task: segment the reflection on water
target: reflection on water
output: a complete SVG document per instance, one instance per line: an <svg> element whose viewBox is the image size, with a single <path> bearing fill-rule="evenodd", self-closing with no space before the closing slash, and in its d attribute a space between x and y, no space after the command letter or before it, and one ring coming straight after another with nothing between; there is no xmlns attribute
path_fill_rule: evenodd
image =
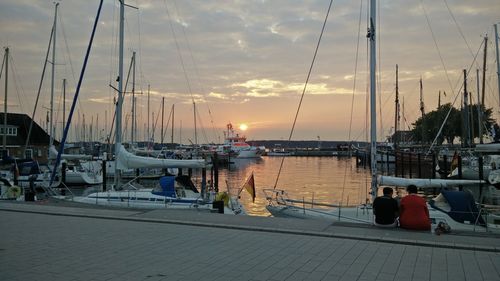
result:
<svg viewBox="0 0 500 281"><path fill-rule="evenodd" d="M370 188L370 170L356 167L354 158L319 157L285 157L281 173L276 188L286 190L292 198L332 204L353 205L365 202ZM266 216L270 215L265 208L267 203L263 189L268 188L273 188L275 185L282 157L263 157L259 159L235 159L230 169L224 168L219 170L219 190L225 190L227 181L231 188L240 188L248 176L253 172L255 177L256 197L254 204L246 191L241 192L241 200L249 215Z"/></svg>

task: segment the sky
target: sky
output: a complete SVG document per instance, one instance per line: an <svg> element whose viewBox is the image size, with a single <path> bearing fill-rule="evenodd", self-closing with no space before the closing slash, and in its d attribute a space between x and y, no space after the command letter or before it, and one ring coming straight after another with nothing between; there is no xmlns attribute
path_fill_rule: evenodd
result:
<svg viewBox="0 0 500 281"><path fill-rule="evenodd" d="M135 7L126 7L124 66L126 77L133 51L136 52L137 139L142 140L154 136L155 142L161 139L161 104L164 97L164 142L206 143L223 141L223 132L229 122L238 131L241 124L249 126L243 133L250 140L301 140L367 140L367 112L367 1L333 1L332 5L307 86L305 85L330 1L326 0L248 0L242 1L180 0L130 0L125 3ZM486 106L494 108L495 118L500 118L493 24L500 22L500 0L467 0L419 1L402 0L397 1L378 1L377 30L377 97L378 139L383 140L394 128L395 68L399 64L399 90L402 118L399 127L406 129L420 116L420 100L419 79L423 81L423 101L427 112L436 109L441 91L441 103L451 102L459 106L463 80L463 69L470 71L468 86L475 102L477 98L476 69L483 70L483 38L488 34L485 91ZM37 94L54 17L54 4L52 0L0 0L0 46L10 48L8 99L8 111L32 114ZM103 6L71 127L70 141L88 139L92 122L92 138L104 140L109 131L113 116L116 81L118 74L118 1L106 0ZM56 138L60 138L63 117L62 80L67 78L66 107L69 111L96 15L99 1L64 0L59 2L57 22L54 105L54 117L56 121ZM43 82L35 120L45 129L47 111L50 105L51 66L49 63ZM131 76L124 103L123 132L125 142L131 138ZM0 94L4 105L4 77L2 73ZM297 114L293 134L291 129ZM87 130L83 133L84 118Z"/></svg>

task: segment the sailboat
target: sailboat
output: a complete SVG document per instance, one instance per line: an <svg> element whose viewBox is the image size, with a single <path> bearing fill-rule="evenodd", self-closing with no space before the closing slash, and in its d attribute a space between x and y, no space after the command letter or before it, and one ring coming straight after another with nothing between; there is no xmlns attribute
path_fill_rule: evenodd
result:
<svg viewBox="0 0 500 281"><path fill-rule="evenodd" d="M269 204L265 207L273 216L282 217L291 217L313 219L325 219L369 224L373 223L373 217L371 204L362 204L354 208L343 208L341 206L330 204L317 204L313 202L305 202L305 200L290 199L286 191L274 188L272 189L263 189ZM376 66L375 28L376 4L376 0L370 0L370 25L367 36L370 43L370 122L371 120L370 133L371 185L371 193L374 198L377 193L377 177L376 154L376 87L375 82ZM324 208L315 208L315 206L322 207Z"/></svg>
<svg viewBox="0 0 500 281"><path fill-rule="evenodd" d="M123 60L124 38L124 9L125 5L124 0L120 2L119 62L118 97L116 105L115 138L114 185L112 189L101 192L94 192L83 196L61 197L77 202L101 205L140 208L166 208L199 209L211 210L216 206L221 213L244 214L243 208L235 196L229 199L228 204L224 204L224 200L220 200L221 195L214 191L207 190L206 170L211 165L204 159L192 159L188 160L170 159L159 159L134 155L126 150L122 143L122 130L123 78ZM121 171L125 169L138 169L140 168L159 168L163 169L176 168L180 171L185 168L202 170L201 191L197 189L189 177L181 174L176 175L168 175L161 177L156 188L144 188L133 180L123 183L121 181ZM77 92L73 101L73 105L62 140L56 163L60 161L71 118L78 95L79 87L77 87ZM84 62L84 71L96 26L102 5L101 0L86 58Z"/></svg>
<svg viewBox="0 0 500 281"><path fill-rule="evenodd" d="M290 198L284 189L263 189L269 204L265 208L275 217L291 217L307 219L324 219L336 221L366 224L373 224L374 218L371 204L367 202L355 207L346 207L330 204L321 204ZM473 197L469 193L462 191L444 191L428 203L429 214L433 227L442 221L455 230L478 231L484 232L489 231L500 232L500 216L492 216L487 222L481 210L478 209ZM376 0L370 0L370 26L367 37L370 43L370 133L371 187L372 203L377 195L378 185L408 186L415 183L405 179L393 177L389 178L378 177L377 173L376 156L376 98L375 71L376 59L375 34ZM431 181L430 187L443 187L452 184L452 180ZM478 184L478 181L462 181L457 184ZM426 187L430 185L420 182L420 187ZM491 223L496 221L497 224Z"/></svg>

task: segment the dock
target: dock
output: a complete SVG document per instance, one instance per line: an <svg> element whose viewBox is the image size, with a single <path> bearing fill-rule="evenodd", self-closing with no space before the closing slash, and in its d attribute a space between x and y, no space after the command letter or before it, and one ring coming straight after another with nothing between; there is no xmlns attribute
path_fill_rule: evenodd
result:
<svg viewBox="0 0 500 281"><path fill-rule="evenodd" d="M61 201L48 200L33 202L0 201L0 222L2 233L0 252L0 274L3 281L12 280L500 280L500 236L466 232L437 235L427 232L377 228L372 226L314 220L245 216L234 216L195 211L173 210L145 210L96 207Z"/></svg>

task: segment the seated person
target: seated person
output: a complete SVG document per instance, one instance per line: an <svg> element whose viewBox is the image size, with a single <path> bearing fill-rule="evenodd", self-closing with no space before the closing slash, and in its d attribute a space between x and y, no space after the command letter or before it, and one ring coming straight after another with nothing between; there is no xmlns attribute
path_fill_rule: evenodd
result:
<svg viewBox="0 0 500 281"><path fill-rule="evenodd" d="M373 211L375 218L375 225L383 227L397 227L397 218L399 210L398 206L398 202L392 197L393 193L393 189L389 187L385 187L383 190L383 196L378 197L374 200L373 205Z"/></svg>
<svg viewBox="0 0 500 281"><path fill-rule="evenodd" d="M414 184L407 187L408 195L402 198L400 204L400 215L399 220L401 228L416 230L430 230L431 228L429 213L426 202L424 199L417 195L417 188Z"/></svg>

